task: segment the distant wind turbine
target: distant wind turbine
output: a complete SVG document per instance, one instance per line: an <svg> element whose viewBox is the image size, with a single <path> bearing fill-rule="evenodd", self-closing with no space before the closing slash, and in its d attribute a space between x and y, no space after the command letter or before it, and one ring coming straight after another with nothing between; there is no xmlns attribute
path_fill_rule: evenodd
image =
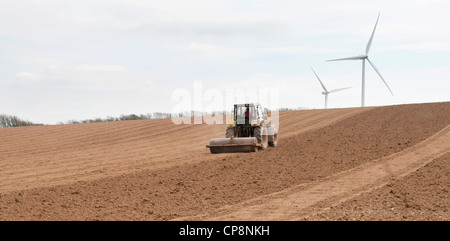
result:
<svg viewBox="0 0 450 241"><path fill-rule="evenodd" d="M328 91L323 83L317 74L312 67L310 67L311 69L314 73L319 81L321 85L324 90L322 93L325 97L325 109L327 109L328 99L328 94L336 92L347 89L352 88L350 87L342 88L338 89L334 89L330 91Z"/></svg>
<svg viewBox="0 0 450 241"><path fill-rule="evenodd" d="M362 87L361 102L361 106L364 107L365 105L365 61L367 60L382 80L391 93L393 95L392 91L384 79L379 71L373 63L369 60L369 56L368 56L371 46L374 35L378 22L380 15L381 14L379 14L374 28L371 36L368 43L367 42L366 50L365 54L357 56L344 58L329 60L326 61L331 61L352 60L362 60Z"/></svg>

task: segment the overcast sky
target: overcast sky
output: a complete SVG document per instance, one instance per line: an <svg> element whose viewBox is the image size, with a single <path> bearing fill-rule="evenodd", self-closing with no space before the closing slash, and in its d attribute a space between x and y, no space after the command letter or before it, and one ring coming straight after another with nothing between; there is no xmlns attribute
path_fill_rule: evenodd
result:
<svg viewBox="0 0 450 241"><path fill-rule="evenodd" d="M176 104L171 98L176 89L194 90L194 81L201 81L204 90L216 89L224 92L226 88L260 88L279 89L279 107L294 107L324 108L324 99L321 86L308 66L314 68L328 89L347 87L353 88L329 95L329 108L356 107L361 105L361 61L324 62L329 59L359 55L364 53L379 11L381 15L369 55L393 91L393 97L371 66L366 64L366 106L443 101L450 101L450 14L450 0L397 1L365 1L347 0L283 1L191 0L139 1L135 0L81 1L42 0L36 1L0 1L0 113L15 115L34 122L49 124L69 120L157 112L171 112Z"/></svg>

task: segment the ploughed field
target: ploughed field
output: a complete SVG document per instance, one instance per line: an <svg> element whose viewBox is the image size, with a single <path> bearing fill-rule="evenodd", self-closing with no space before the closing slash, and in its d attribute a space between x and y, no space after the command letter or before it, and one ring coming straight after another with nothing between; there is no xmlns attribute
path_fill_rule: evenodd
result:
<svg viewBox="0 0 450 241"><path fill-rule="evenodd" d="M210 138L224 137L226 125L186 124L176 125L169 119L8 128L0 130L0 220L258 220L449 220L450 196L450 102L377 107L319 110L308 110L280 112L279 142L277 147L254 153L210 154L206 146Z"/></svg>

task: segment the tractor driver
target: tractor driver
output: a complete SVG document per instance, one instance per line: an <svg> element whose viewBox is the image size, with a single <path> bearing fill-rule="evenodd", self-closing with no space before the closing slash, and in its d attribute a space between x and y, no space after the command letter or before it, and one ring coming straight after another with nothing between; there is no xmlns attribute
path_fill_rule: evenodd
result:
<svg viewBox="0 0 450 241"><path fill-rule="evenodd" d="M250 112L249 108L247 108L245 114L247 116L251 119L254 117L252 113Z"/></svg>

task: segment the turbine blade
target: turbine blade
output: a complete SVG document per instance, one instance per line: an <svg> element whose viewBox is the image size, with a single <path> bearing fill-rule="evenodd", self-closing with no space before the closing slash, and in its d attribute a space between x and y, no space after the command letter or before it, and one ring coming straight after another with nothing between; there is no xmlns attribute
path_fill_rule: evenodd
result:
<svg viewBox="0 0 450 241"><path fill-rule="evenodd" d="M369 63L373 68L382 80L391 93L393 95L394 95L392 91L385 80L384 79L379 71L373 63L367 58L367 60Z"/></svg>
<svg viewBox="0 0 450 241"><path fill-rule="evenodd" d="M319 77L316 73L312 67L310 67L311 69L314 73L319 81L321 85L325 91L325 92L329 92L328 91L322 82Z"/></svg>
<svg viewBox="0 0 450 241"><path fill-rule="evenodd" d="M332 93L340 91L351 88L352 87L345 87L347 88L334 89L329 92L330 93Z"/></svg>
<svg viewBox="0 0 450 241"><path fill-rule="evenodd" d="M327 62L334 61L350 60L359 60L367 58L367 55L358 55L360 56L356 56L344 58L337 59L327 60Z"/></svg>
<svg viewBox="0 0 450 241"><path fill-rule="evenodd" d="M380 13L379 13L376 23L371 36L366 47L366 56L369 53L371 46L374 35L378 22L380 15Z"/></svg>

